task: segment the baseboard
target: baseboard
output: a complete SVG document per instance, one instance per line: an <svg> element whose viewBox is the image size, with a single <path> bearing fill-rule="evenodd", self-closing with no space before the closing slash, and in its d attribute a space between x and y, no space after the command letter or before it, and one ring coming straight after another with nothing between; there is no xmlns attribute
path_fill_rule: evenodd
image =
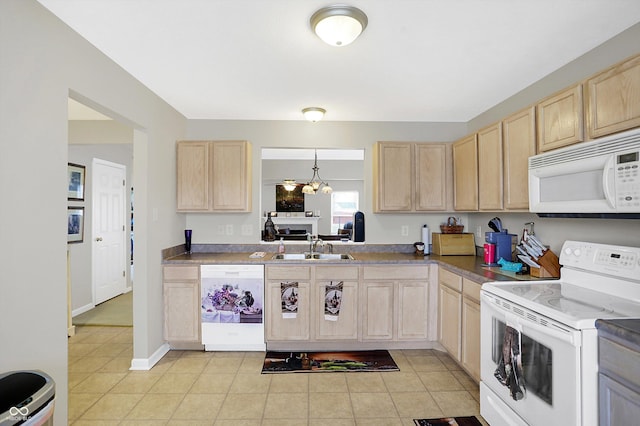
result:
<svg viewBox="0 0 640 426"><path fill-rule="evenodd" d="M141 358L136 358L132 359L130 370L142 370L144 371L149 370L170 350L170 346L166 343L165 343L155 351L150 358L145 359Z"/></svg>
<svg viewBox="0 0 640 426"><path fill-rule="evenodd" d="M91 309L95 308L96 305L92 304L94 303L90 303L86 305L76 309L72 311L72 317L74 317L81 314L91 310Z"/></svg>

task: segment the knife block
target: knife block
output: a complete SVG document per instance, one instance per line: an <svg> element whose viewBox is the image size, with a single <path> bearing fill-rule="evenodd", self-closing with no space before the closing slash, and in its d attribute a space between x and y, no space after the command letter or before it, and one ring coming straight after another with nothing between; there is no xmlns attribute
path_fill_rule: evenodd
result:
<svg viewBox="0 0 640 426"><path fill-rule="evenodd" d="M530 267L530 275L536 277L560 278L560 266L558 256L550 250L547 250L535 261L542 267L538 268Z"/></svg>

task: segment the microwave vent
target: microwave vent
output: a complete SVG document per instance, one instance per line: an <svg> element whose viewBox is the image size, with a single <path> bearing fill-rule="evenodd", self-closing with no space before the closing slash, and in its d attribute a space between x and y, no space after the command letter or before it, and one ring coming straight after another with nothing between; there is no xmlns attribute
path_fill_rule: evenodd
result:
<svg viewBox="0 0 640 426"><path fill-rule="evenodd" d="M581 159L590 158L608 154L621 153L640 150L640 131L636 129L633 131L581 143L561 149L533 156L529 158L529 169L534 169L547 166L569 162Z"/></svg>

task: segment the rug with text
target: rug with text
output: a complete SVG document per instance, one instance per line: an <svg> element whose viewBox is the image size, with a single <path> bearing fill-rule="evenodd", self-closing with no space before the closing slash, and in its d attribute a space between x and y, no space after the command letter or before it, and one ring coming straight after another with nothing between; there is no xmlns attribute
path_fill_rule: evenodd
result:
<svg viewBox="0 0 640 426"><path fill-rule="evenodd" d="M312 352L268 351L265 356L262 372L263 374L278 373L309 372L338 372L399 371L398 367L387 350L372 350L370 351L347 351L325 352Z"/></svg>
<svg viewBox="0 0 640 426"><path fill-rule="evenodd" d="M449 417L445 418L425 419L414 419L414 423L418 426L482 426L482 423L474 416L469 416L465 417Z"/></svg>

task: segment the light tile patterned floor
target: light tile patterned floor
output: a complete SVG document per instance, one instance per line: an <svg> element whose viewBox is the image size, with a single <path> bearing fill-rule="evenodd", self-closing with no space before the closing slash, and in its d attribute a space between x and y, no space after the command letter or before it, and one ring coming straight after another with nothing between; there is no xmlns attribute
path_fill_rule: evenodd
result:
<svg viewBox="0 0 640 426"><path fill-rule="evenodd" d="M261 374L264 352L219 352L171 351L149 371L129 371L132 354L132 327L77 327L77 334L69 340L69 424L78 425L280 425L412 425L415 418L476 415L480 420L478 385L443 352L432 350L412 350L390 351L401 372L286 374Z"/></svg>

